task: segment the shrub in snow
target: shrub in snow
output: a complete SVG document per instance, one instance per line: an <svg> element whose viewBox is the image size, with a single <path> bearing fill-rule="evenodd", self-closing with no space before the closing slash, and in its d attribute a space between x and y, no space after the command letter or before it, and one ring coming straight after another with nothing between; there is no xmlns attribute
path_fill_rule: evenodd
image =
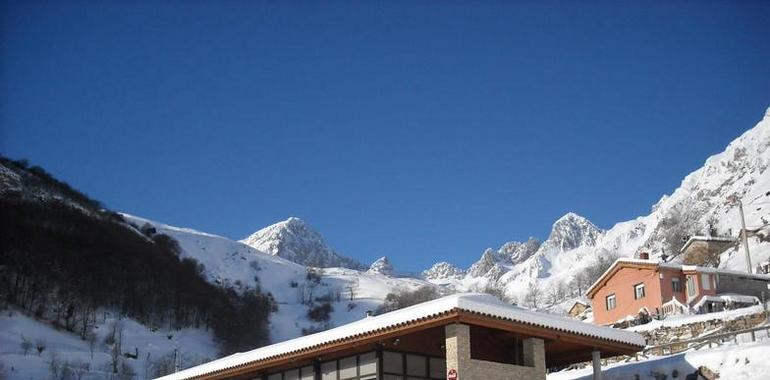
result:
<svg viewBox="0 0 770 380"><path fill-rule="evenodd" d="M21 337L21 348L25 356L26 356L33 347L33 343L26 337L22 334Z"/></svg>
<svg viewBox="0 0 770 380"><path fill-rule="evenodd" d="M35 347L37 351L39 356L41 355L46 348L46 344L45 340L41 339L38 339L35 344Z"/></svg>
<svg viewBox="0 0 770 380"><path fill-rule="evenodd" d="M309 319L318 322L325 322L329 321L331 312L333 311L333 307L330 301L325 301L317 305L311 307L308 311L307 315Z"/></svg>

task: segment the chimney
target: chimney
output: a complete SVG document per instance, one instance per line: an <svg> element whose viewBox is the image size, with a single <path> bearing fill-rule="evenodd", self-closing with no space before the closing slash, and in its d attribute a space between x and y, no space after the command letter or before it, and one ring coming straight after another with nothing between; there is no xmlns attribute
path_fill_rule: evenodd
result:
<svg viewBox="0 0 770 380"><path fill-rule="evenodd" d="M648 260L649 258L649 253L645 251L641 251L640 253L639 251L639 258L644 260Z"/></svg>

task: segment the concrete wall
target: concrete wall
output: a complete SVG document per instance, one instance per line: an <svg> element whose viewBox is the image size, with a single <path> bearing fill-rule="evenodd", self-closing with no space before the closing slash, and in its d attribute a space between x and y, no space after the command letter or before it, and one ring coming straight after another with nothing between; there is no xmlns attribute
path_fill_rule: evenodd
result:
<svg viewBox="0 0 770 380"><path fill-rule="evenodd" d="M445 327L446 344L446 361L448 370L455 369L458 374L458 380L474 380L478 379L489 380L545 380L545 360L544 343L542 339L530 338L524 340L524 366L471 359L470 329L468 325L460 324L452 324Z"/></svg>
<svg viewBox="0 0 770 380"><path fill-rule="evenodd" d="M718 293L733 293L754 296L762 300L762 296L764 292L764 300L770 300L770 291L767 287L768 282L734 275L718 274L717 277L717 289Z"/></svg>

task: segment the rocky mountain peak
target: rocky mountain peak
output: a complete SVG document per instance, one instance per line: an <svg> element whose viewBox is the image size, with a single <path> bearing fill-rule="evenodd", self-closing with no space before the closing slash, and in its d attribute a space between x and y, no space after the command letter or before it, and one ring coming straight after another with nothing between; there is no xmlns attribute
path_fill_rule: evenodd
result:
<svg viewBox="0 0 770 380"><path fill-rule="evenodd" d="M553 225L548 240L551 246L559 248L563 251L574 249L580 246L594 246L601 236L602 231L587 219L572 212L569 212L557 220Z"/></svg>
<svg viewBox="0 0 770 380"><path fill-rule="evenodd" d="M539 248L541 244L539 240L535 239L534 237L530 237L525 243L513 242L509 242L500 247L498 251L498 255L505 258L511 264L515 265L523 262L533 255Z"/></svg>
<svg viewBox="0 0 770 380"><path fill-rule="evenodd" d="M369 273L386 275L391 277L394 273L394 269L387 257L383 256L373 262L367 272Z"/></svg>
<svg viewBox="0 0 770 380"><path fill-rule="evenodd" d="M465 272L454 265L447 262L440 262L435 264L430 268L422 272L422 277L427 280L459 279L464 276Z"/></svg>
<svg viewBox="0 0 770 380"><path fill-rule="evenodd" d="M497 254L492 248L487 248L483 253L480 259L476 262L470 267L468 272L471 276L476 277L480 277L484 275L488 272L497 264L498 260Z"/></svg>
<svg viewBox="0 0 770 380"><path fill-rule="evenodd" d="M340 255L330 247L326 243L322 236L301 219L296 217L291 217L285 220L259 230L241 241L243 243L268 254L275 255L302 265L316 267L345 267L353 269L366 269L363 265L354 260Z"/></svg>

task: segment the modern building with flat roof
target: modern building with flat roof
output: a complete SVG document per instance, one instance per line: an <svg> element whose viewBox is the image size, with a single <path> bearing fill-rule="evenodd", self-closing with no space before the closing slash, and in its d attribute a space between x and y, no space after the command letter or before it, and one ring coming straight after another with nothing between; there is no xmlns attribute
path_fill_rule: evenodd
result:
<svg viewBox="0 0 770 380"><path fill-rule="evenodd" d="M162 377L162 380L197 379L322 380L426 380L437 379L529 380L546 379L546 369L594 360L595 376L600 376L599 358L636 353L646 345L643 337L635 333L595 325L512 306L486 294L456 294L377 316L369 317L333 329L233 355Z"/></svg>

